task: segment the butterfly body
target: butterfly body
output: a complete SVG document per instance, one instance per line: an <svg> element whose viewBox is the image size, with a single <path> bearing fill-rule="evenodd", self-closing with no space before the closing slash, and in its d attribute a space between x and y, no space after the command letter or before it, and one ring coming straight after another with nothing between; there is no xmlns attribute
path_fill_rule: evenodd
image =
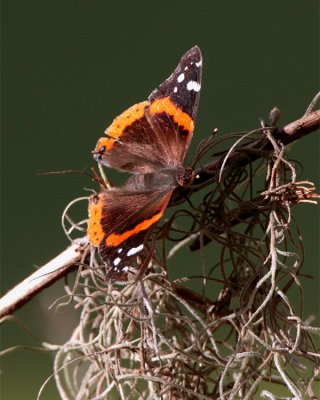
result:
<svg viewBox="0 0 320 400"><path fill-rule="evenodd" d="M126 279L127 273L135 271L137 264L137 257L142 255L146 238L154 226L162 216L174 189L192 183L193 171L183 165L192 136L199 98L201 83L202 61L200 49L194 46L183 57L172 75L150 94L148 100L132 106L115 119L105 132L106 136L99 139L93 153L96 160L103 165L133 174L122 187L109 190L90 197L89 209L88 235L91 245L98 247L100 256L107 266L107 280L112 281L120 281Z"/></svg>

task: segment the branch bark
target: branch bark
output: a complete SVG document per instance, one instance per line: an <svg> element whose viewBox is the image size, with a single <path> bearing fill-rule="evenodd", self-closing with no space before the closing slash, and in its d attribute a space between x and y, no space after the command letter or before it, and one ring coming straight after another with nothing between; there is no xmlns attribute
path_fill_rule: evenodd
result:
<svg viewBox="0 0 320 400"><path fill-rule="evenodd" d="M286 145L291 143L319 129L320 127L320 108L318 110L311 112L296 120L288 124L283 128L276 129L274 133L274 137ZM224 153L219 159L211 163L209 163L202 168L195 171L195 173L198 177L197 180L197 184L191 187L175 189L171 200L168 206L173 206L178 204L185 200L186 197L199 190L208 184L215 182L222 165L225 155ZM234 153L230 155L227 162L224 167L225 171L235 162L241 167L249 164L261 157L262 151L269 152L273 149L272 148L269 141L266 141L264 137L260 139L254 140L249 144L237 147Z"/></svg>
<svg viewBox="0 0 320 400"><path fill-rule="evenodd" d="M75 264L81 260L84 246L87 242L86 237L76 242L65 250L59 255L45 265L41 267L19 284L12 289L0 299L0 318L13 313L31 299L38 293L73 270L76 266ZM309 134L320 128L320 110L309 112L301 118L285 126L284 128L276 130L275 137L281 140L283 144L288 144ZM187 196L201 188L209 182L214 182L222 164L223 160L223 155L220 159L207 165L203 168L196 171L199 176L197 182L197 186L190 188L177 188L170 203L171 206L184 201ZM237 148L235 154L230 156L225 166L227 168L232 162L239 162L243 166L257 159L261 156L261 150L270 151L269 143L262 138L254 141L242 147ZM240 218L235 218L240 222L243 218L243 214Z"/></svg>
<svg viewBox="0 0 320 400"><path fill-rule="evenodd" d="M62 277L69 273L75 268L75 264L80 261L82 254L84 245L87 239L78 241L66 249L56 257L33 273L3 296L0 300L0 319L7 315L11 314L30 300L38 293L58 280Z"/></svg>

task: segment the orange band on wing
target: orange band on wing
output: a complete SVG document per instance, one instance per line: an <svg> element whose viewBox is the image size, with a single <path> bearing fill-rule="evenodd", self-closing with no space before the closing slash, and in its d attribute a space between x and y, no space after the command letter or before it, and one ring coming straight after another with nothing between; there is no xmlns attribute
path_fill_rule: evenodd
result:
<svg viewBox="0 0 320 400"><path fill-rule="evenodd" d="M156 100L150 105L150 110L151 114L163 113L164 112L170 115L177 124L182 127L189 132L193 132L194 127L194 123L192 119L188 114L184 112L173 103L168 97L164 97Z"/></svg>
<svg viewBox="0 0 320 400"><path fill-rule="evenodd" d="M114 138L118 138L124 132L125 128L129 126L137 120L143 117L145 108L149 103L148 101L143 101L145 102L138 103L126 110L122 114L115 118L113 122L105 131L106 134ZM104 145L108 151L113 145L115 140L108 138L101 138L99 142L99 146Z"/></svg>
<svg viewBox="0 0 320 400"><path fill-rule="evenodd" d="M106 245L109 246L117 246L130 237L142 231L147 229L157 222L161 217L163 215L164 209L162 209L159 213L155 214L152 218L145 220L142 222L138 224L132 229L125 232L121 234L112 234L106 238Z"/></svg>
<svg viewBox="0 0 320 400"><path fill-rule="evenodd" d="M89 217L87 230L87 234L89 238L90 243L94 246L99 246L105 235L105 233L101 225L102 211L102 207L100 201L96 205L93 200L93 196L90 196L89 203L89 211L88 209Z"/></svg>

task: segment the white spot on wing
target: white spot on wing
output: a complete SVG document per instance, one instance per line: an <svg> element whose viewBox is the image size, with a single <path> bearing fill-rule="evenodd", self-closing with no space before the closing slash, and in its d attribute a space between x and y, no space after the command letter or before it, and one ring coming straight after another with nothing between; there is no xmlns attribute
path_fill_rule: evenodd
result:
<svg viewBox="0 0 320 400"><path fill-rule="evenodd" d="M121 261L121 258L117 257L113 262L113 263L116 267Z"/></svg>
<svg viewBox="0 0 320 400"><path fill-rule="evenodd" d="M123 249L121 248L119 248L118 251L118 253L121 253Z"/></svg>
<svg viewBox="0 0 320 400"><path fill-rule="evenodd" d="M202 65L202 60L200 60L200 61L195 63L196 66L199 67Z"/></svg>
<svg viewBox="0 0 320 400"><path fill-rule="evenodd" d="M144 245L143 244L139 245L139 246L135 248L131 248L127 253L127 256L131 256L139 252L143 249Z"/></svg>
<svg viewBox="0 0 320 400"><path fill-rule="evenodd" d="M184 69L186 72L188 70L188 66L187 65Z"/></svg>
<svg viewBox="0 0 320 400"><path fill-rule="evenodd" d="M194 81L189 81L187 84L187 90L189 91L194 90L192 91L199 92L201 87L201 86L198 82Z"/></svg>
<svg viewBox="0 0 320 400"><path fill-rule="evenodd" d="M124 271L122 272L127 272L129 269L128 265L127 267L126 265L125 268L124 266L122 270Z"/></svg>
<svg viewBox="0 0 320 400"><path fill-rule="evenodd" d="M174 87L174 91L173 89L174 93L177 93L178 90L177 87Z"/></svg>
<svg viewBox="0 0 320 400"><path fill-rule="evenodd" d="M182 73L177 77L177 81L180 83L185 79L185 75L186 74Z"/></svg>

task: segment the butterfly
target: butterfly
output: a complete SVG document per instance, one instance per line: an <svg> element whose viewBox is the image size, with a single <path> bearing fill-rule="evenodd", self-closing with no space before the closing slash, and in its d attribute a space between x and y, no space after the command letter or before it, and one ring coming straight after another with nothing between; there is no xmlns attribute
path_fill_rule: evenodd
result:
<svg viewBox="0 0 320 400"><path fill-rule="evenodd" d="M186 186L193 181L193 171L183 166L186 155L192 138L199 100L202 70L202 57L200 49L196 46L185 52L173 73L150 94L148 100L135 104L118 116L105 131L105 136L99 139L93 152L95 160L105 166L132 174L122 187L115 187L90 196L88 211L89 216L87 233L92 246L98 247L99 254L106 267L106 279L110 282L126 280L128 273L137 271L137 260L143 253L146 239L165 211L174 189L179 186Z"/></svg>

